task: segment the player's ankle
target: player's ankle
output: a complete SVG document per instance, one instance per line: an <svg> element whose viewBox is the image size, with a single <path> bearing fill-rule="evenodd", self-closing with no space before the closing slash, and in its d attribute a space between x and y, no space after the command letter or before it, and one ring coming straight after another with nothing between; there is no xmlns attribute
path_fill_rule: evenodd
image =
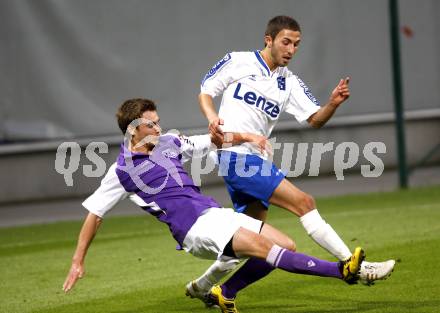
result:
<svg viewBox="0 0 440 313"><path fill-rule="evenodd" d="M228 288L225 284L221 285L222 294L225 299L230 300L234 300L236 296L236 293Z"/></svg>

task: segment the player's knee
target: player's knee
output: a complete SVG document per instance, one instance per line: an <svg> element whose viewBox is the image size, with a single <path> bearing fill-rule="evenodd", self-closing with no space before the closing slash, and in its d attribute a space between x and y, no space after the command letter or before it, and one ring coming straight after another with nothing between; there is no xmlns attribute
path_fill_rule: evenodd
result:
<svg viewBox="0 0 440 313"><path fill-rule="evenodd" d="M307 193L303 193L301 196L301 197L298 202L299 202L300 211L301 215L303 215L311 211L316 208L316 204L314 198L308 194Z"/></svg>
<svg viewBox="0 0 440 313"><path fill-rule="evenodd" d="M295 241L289 238L288 239L287 243L286 241L286 246L285 248L291 251L296 251L296 245Z"/></svg>
<svg viewBox="0 0 440 313"><path fill-rule="evenodd" d="M269 251L272 247L274 243L273 241L268 239L263 236L262 235L263 239L263 240L260 241L260 245L263 250L265 250Z"/></svg>
<svg viewBox="0 0 440 313"><path fill-rule="evenodd" d="M310 211L316 208L316 204L314 199L311 195L307 194L305 196L305 204L308 210Z"/></svg>
<svg viewBox="0 0 440 313"><path fill-rule="evenodd" d="M259 245L259 251L263 253L263 255L266 255L270 250L274 244L274 242L273 241L268 239L265 237L260 235L258 243Z"/></svg>

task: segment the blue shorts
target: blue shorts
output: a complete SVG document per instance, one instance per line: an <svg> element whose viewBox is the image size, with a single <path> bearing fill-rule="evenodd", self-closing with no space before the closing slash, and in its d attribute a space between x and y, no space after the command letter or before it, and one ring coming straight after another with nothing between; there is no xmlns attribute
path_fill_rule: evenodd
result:
<svg viewBox="0 0 440 313"><path fill-rule="evenodd" d="M246 209L247 205L256 201L259 201L266 207L270 206L268 201L274 191L284 178L285 174L274 165L271 161L265 160L256 155L248 154L239 154L229 151L222 151L218 153L219 163L219 173L223 176L234 207L236 211L241 213Z"/></svg>

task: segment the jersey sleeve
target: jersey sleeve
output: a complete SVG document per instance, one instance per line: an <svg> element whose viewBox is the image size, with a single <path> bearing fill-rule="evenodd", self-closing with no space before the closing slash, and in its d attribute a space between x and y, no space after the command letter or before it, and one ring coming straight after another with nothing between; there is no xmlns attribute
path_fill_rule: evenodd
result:
<svg viewBox="0 0 440 313"><path fill-rule="evenodd" d="M191 159L193 156L200 157L208 153L211 147L211 139L210 135L196 135L191 137L183 136L179 136L182 144L181 148L182 160L183 163Z"/></svg>
<svg viewBox="0 0 440 313"><path fill-rule="evenodd" d="M309 89L301 79L294 75L292 75L289 79L292 85L285 109L286 112L295 116L296 119L301 123L305 121L312 115L317 112L320 108L319 103L315 97L314 97Z"/></svg>
<svg viewBox="0 0 440 313"><path fill-rule="evenodd" d="M114 163L109 169L107 173L102 180L100 185L96 191L85 200L82 204L88 211L102 218L105 214L113 208L116 203L125 198L129 195L129 194L120 183L119 179L116 173L116 163Z"/></svg>
<svg viewBox="0 0 440 313"><path fill-rule="evenodd" d="M235 58L232 53L228 53L219 61L212 67L204 77L201 84L201 93L207 94L214 98L222 93L230 83L234 81L234 74L236 65Z"/></svg>

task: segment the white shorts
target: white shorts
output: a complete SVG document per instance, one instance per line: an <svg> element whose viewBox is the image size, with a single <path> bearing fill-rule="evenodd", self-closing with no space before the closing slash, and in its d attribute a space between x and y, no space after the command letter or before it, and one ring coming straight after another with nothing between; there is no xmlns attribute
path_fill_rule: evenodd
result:
<svg viewBox="0 0 440 313"><path fill-rule="evenodd" d="M262 221L252 218L244 214L235 212L233 209L219 208L209 208L207 212L199 217L187 234L183 242L183 249L197 257L207 259L216 259L220 258L226 245L231 239L237 230L241 227L259 234L262 226Z"/></svg>

